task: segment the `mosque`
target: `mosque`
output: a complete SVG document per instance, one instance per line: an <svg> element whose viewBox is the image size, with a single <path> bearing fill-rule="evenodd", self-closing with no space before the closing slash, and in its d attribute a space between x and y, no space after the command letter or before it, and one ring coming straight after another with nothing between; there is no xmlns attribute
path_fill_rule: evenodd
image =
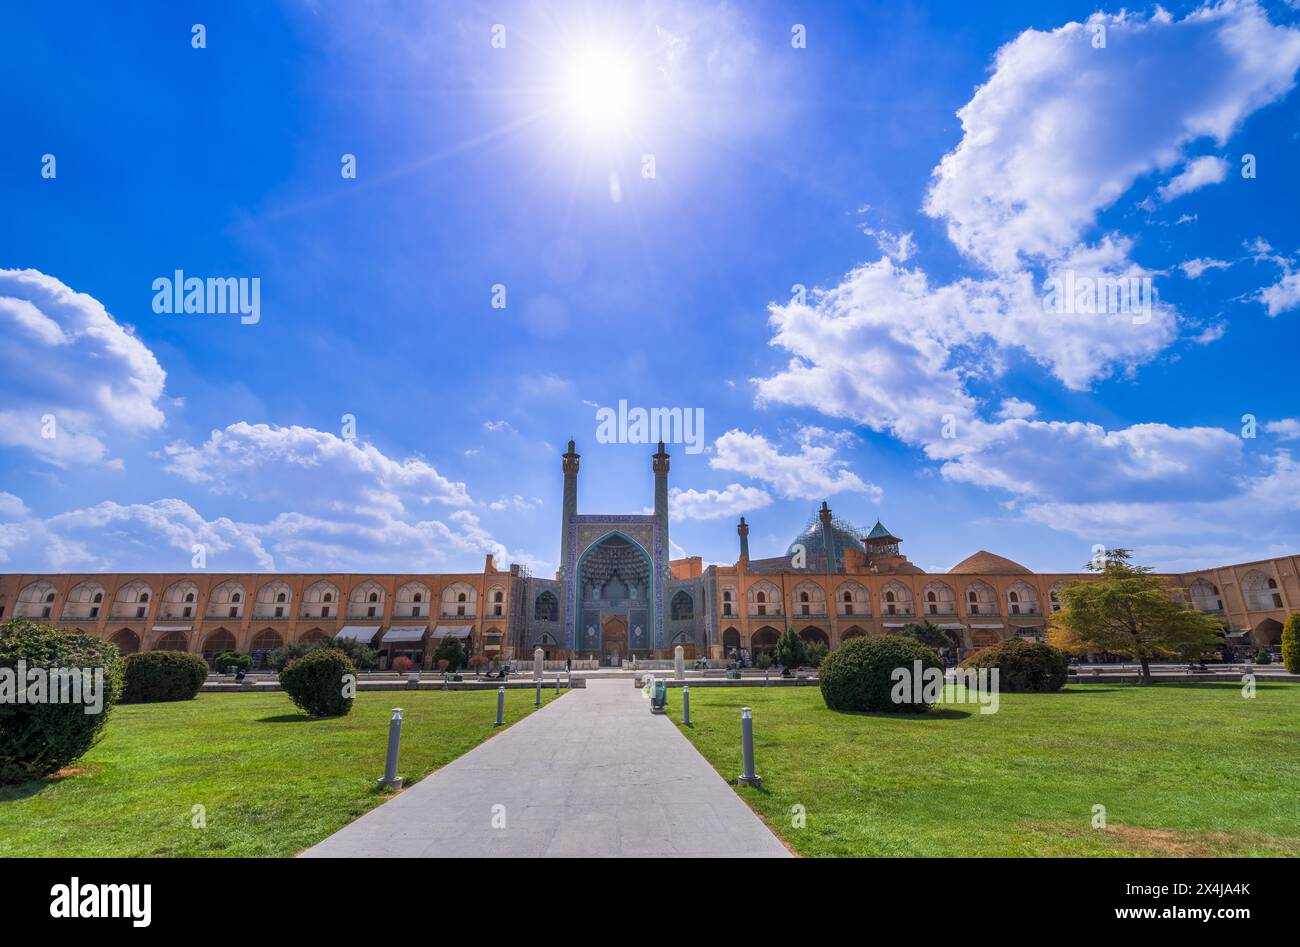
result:
<svg viewBox="0 0 1300 947"><path fill-rule="evenodd" d="M404 655L427 666L441 638L461 637L472 654L504 658L530 656L540 646L550 659L577 658L615 666L636 658L668 658L680 644L690 659L771 650L786 627L832 650L854 636L887 634L924 619L949 632L961 655L1014 636L1040 638L1066 584L1087 573L1041 573L982 549L943 573L926 573L902 553L903 540L878 521L865 531L835 516L825 502L782 555L751 559L745 518L738 522L738 557L733 565L703 565L700 556L669 560L668 455L661 441L651 459L655 503L650 514L595 514L578 512L579 456L571 439L562 457L563 493L559 568L553 577L532 576L522 564L500 569L489 554L481 572L446 574L217 574L206 572L163 574L0 574L0 617L29 616L112 640L125 652L162 649L195 652L210 660L228 649L250 654L259 662L286 643L342 636L375 646L386 663ZM1285 556L1168 576L1197 609L1223 618L1229 643L1252 648L1277 646L1285 618L1300 606L1300 556Z"/></svg>

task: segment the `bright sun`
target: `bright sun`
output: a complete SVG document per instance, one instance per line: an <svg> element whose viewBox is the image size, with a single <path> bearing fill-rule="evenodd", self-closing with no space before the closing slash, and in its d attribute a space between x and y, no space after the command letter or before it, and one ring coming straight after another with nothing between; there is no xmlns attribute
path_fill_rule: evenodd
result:
<svg viewBox="0 0 1300 947"><path fill-rule="evenodd" d="M631 130L636 123L640 104L640 97L632 61L607 44L590 43L574 50L562 65L558 105L569 122L586 137L602 137Z"/></svg>

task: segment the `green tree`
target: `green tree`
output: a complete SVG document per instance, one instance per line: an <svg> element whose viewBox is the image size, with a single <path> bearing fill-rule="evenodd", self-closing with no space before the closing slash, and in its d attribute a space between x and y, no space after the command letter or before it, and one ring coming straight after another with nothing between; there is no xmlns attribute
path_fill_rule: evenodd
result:
<svg viewBox="0 0 1300 947"><path fill-rule="evenodd" d="M1281 653L1286 670L1293 674L1300 674L1300 612L1295 612L1290 615L1284 627L1281 639Z"/></svg>
<svg viewBox="0 0 1300 947"><path fill-rule="evenodd" d="M937 652L942 649L952 647L954 642L947 632L925 618L921 623L908 623L897 633L901 636L911 638L933 649Z"/></svg>
<svg viewBox="0 0 1300 947"><path fill-rule="evenodd" d="M378 652L362 642L355 639L334 637L305 642L301 641L293 642L267 656L267 665L277 671L281 671L291 662L318 648L331 648L345 652L358 670L372 670L378 666Z"/></svg>
<svg viewBox="0 0 1300 947"><path fill-rule="evenodd" d="M1053 615L1048 632L1049 643L1070 653L1105 652L1133 658L1141 664L1141 683L1151 683L1150 661L1173 656L1198 657L1212 652L1218 640L1219 620L1188 607L1176 588L1147 567L1132 564L1130 550L1121 548L1106 550L1103 557L1087 566L1098 578L1072 582L1061 592L1062 609Z"/></svg>
<svg viewBox="0 0 1300 947"><path fill-rule="evenodd" d="M787 628L779 638L776 647L776 654L777 662L785 669L792 669L808 664L807 645L798 635L793 628Z"/></svg>
<svg viewBox="0 0 1300 947"><path fill-rule="evenodd" d="M432 657L436 664L439 659L444 659L448 661L447 672L452 673L466 664L467 654L463 641L459 638L450 635L440 639Z"/></svg>

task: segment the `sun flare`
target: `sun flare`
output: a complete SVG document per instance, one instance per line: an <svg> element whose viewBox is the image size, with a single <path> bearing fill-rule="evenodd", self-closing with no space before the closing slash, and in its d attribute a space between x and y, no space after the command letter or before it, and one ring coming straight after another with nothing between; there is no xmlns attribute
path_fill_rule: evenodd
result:
<svg viewBox="0 0 1300 947"><path fill-rule="evenodd" d="M608 43L590 42L577 48L565 58L559 83L558 106L569 124L585 136L605 136L616 133L625 133L634 128L642 106L641 95L632 61Z"/></svg>

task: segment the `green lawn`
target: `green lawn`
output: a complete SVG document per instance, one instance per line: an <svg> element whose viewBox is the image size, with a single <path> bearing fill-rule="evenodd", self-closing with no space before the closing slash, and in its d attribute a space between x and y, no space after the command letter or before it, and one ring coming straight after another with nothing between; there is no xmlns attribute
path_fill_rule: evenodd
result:
<svg viewBox="0 0 1300 947"><path fill-rule="evenodd" d="M498 731L494 725L497 695L495 691L360 692L348 717L312 721L300 713L283 694L202 694L194 701L115 707L102 740L65 776L0 789L0 856L288 856L324 838L386 798L374 787L384 768L388 723L393 706L405 708L399 771L408 784L454 759ZM505 720L508 725L533 712L535 695L531 688L506 691ZM205 806L207 828L192 828L194 805ZM544 702L557 699L553 690L543 689Z"/></svg>
<svg viewBox="0 0 1300 947"><path fill-rule="evenodd" d="M757 769L762 788L742 787L737 791L797 853L814 856L1300 855L1300 683L1259 683L1255 700L1244 699L1235 684L1073 685L1056 694L1003 694L997 714L980 715L976 706L955 704L923 716L855 715L828 711L817 688L695 689L690 696L694 727L681 729L724 777L733 780L741 772L740 707L753 707ZM1106 831L1091 829L1094 804L1106 806ZM806 827L793 827L792 806L806 807ZM670 711L680 720L680 699L674 691Z"/></svg>

